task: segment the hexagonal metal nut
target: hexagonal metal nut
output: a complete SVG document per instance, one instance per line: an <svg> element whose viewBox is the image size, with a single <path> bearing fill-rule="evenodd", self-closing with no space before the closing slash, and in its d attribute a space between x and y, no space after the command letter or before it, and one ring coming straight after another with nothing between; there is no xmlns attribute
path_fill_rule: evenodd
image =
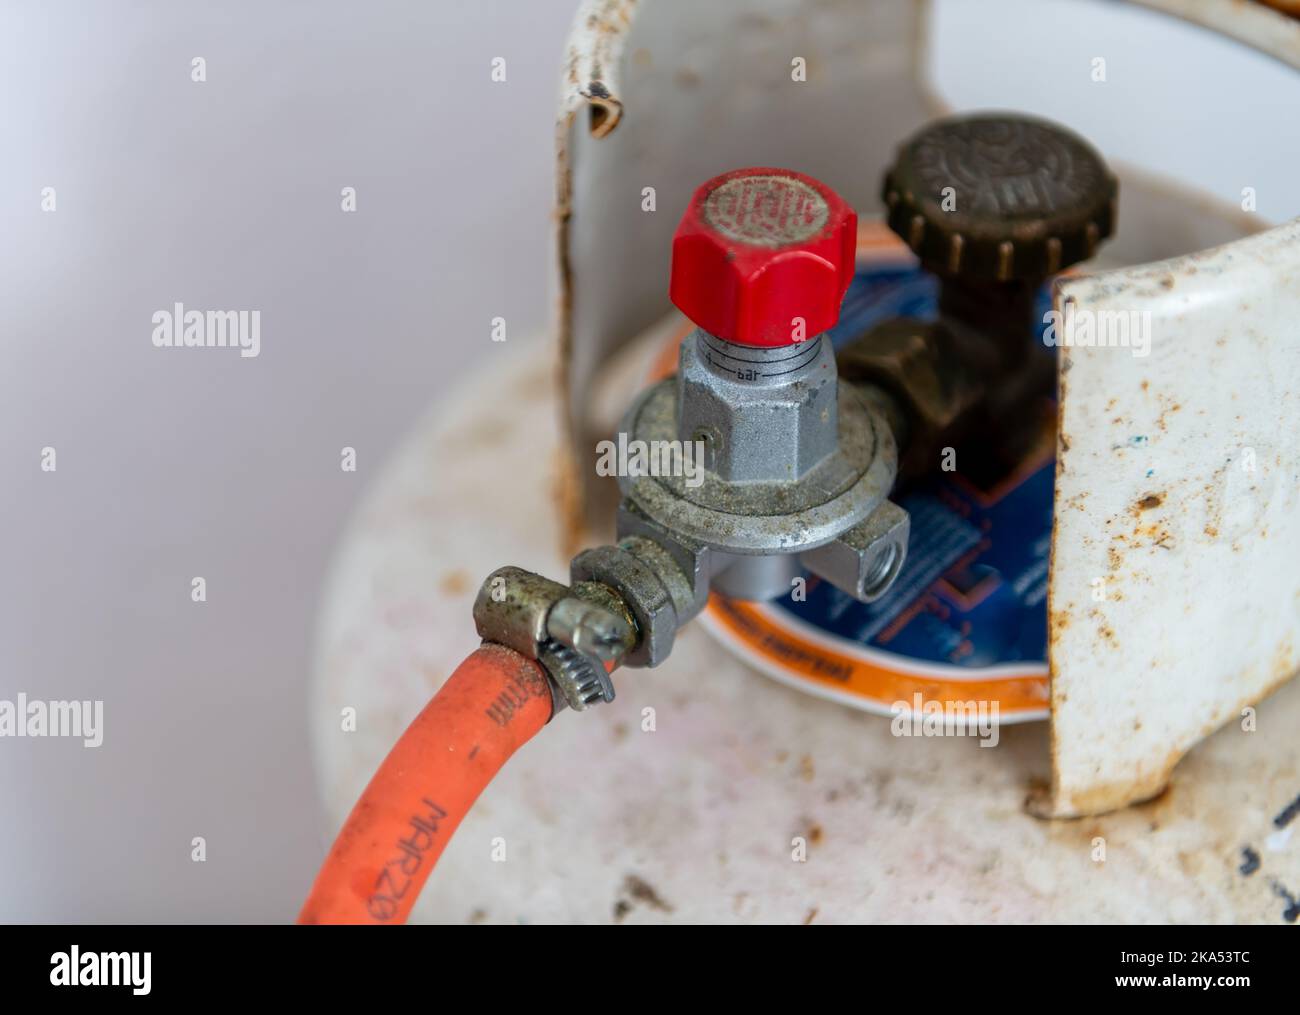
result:
<svg viewBox="0 0 1300 1015"><path fill-rule="evenodd" d="M709 595L713 552L710 547L698 541L670 533L664 526L648 517L641 509L625 500L620 505L617 517L617 531L621 543L631 537L638 537L656 545L670 556L681 574L681 582L670 578L668 585L670 594L677 592L674 603L678 627L682 626L704 609ZM644 561L662 572L662 561L645 561L645 553L638 554Z"/></svg>
<svg viewBox="0 0 1300 1015"><path fill-rule="evenodd" d="M638 637L635 646L621 658L621 665L632 667L653 667L663 662L671 652L678 623L672 595L651 566L621 546L604 546L582 551L571 561L571 582L596 581L612 587L624 600L630 609L638 627Z"/></svg>
<svg viewBox="0 0 1300 1015"><path fill-rule="evenodd" d="M698 332L682 344L678 381L678 431L683 440L705 440L705 466L725 482L792 481L805 475L836 449L838 434L838 391L834 354L828 338L818 338L816 349L797 345L770 351L745 349ZM771 354L790 359L750 359Z"/></svg>

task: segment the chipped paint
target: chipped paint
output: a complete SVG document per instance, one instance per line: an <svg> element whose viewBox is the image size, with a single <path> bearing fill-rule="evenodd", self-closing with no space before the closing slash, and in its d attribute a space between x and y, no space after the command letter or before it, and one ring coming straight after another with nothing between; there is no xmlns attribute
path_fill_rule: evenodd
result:
<svg viewBox="0 0 1300 1015"><path fill-rule="evenodd" d="M1294 547L1289 518L1271 509L1256 519L1251 506L1272 503L1290 458L1278 429L1264 430L1260 414L1296 388L1293 380L1244 368L1268 359L1268 325L1243 329L1215 326L1199 375L1175 356L1127 363L1141 381L1121 397L1107 390L1103 419L1087 389L1110 375L1096 370L1095 350L1071 350L1061 358L1061 412L1070 425L1085 407L1087 432L1063 427L1059 434L1057 518L1052 557L1059 581L1051 600L1051 653L1060 673L1058 702L1072 704L1056 727L1054 811L1105 810L1159 791L1185 749L1295 670L1295 658L1265 615L1275 607L1279 563ZM798 38L801 4L762 0L741 15L730 5L695 5L670 12L663 3L590 0L579 9L564 69L557 143L557 222L560 271L560 364L568 441L562 449L563 532L568 548L575 549L585 522L613 511L576 463L593 433L587 411L596 370L633 341L663 300L656 270L626 271L626 267L662 264L672 212L647 224L637 210L610 212L619 182L633 166L653 167L662 210L697 183L702 151L711 167L752 149L756 107L770 124L785 92L770 88L782 66L737 62L771 35ZM809 93L832 76L837 87L816 94L823 133L802 143L812 171L819 159L863 213L875 206L876 157L935 108L917 77L926 5L825 1L822 12L836 39L861 41L810 59ZM1201 299L1232 291L1237 322L1275 320L1271 287L1234 293L1248 239L1189 258L1103 276L1122 298L1159 304L1170 321ZM1140 5L1206 26L1300 69L1300 25L1260 5L1220 0L1132 0ZM1126 216L1142 260L1165 254L1151 246L1176 205L1186 229L1200 228L1221 213L1189 214L1190 195L1119 166L1127 197ZM1258 438L1264 486L1243 485L1232 461L1176 451L1179 444L1222 433ZM1119 717L1110 739L1125 739L1114 762L1093 764L1086 743L1093 729L1070 719L1086 706L1099 721L1106 701ZM1066 565L1107 580L1108 610L1067 596ZM867 140L847 150L838 139L864 93L875 96L878 115L857 136ZM1158 621L1141 628L1112 615L1152 608ZM1195 233L1204 245L1257 227L1243 217L1237 230ZM1232 638L1196 654L1179 648L1230 631ZM1203 386L1222 391L1223 402L1188 398ZM1141 692L1160 679L1164 700ZM1185 686L1167 676L1189 666ZM1282 268L1272 264L1256 267L1265 279ZM1141 731L1131 731L1134 711L1143 711ZM695 40L695 49L671 44L679 36ZM1168 723L1144 710L1168 708ZM1224 361L1230 369L1217 375L1207 364ZM574 261L584 251L580 287ZM799 50L819 51L814 35ZM1277 241L1287 226L1261 234ZM1257 561L1270 579L1257 582ZM1263 624L1265 642L1250 640ZM1111 298L1093 287L1089 299ZM836 171L851 159L854 173ZM690 56L704 47L708 61Z"/></svg>
<svg viewBox="0 0 1300 1015"><path fill-rule="evenodd" d="M1300 225L1299 220L1229 245L1170 261L1068 280L1058 286L1057 299L1094 312L1149 310L1153 319L1151 355L1136 359L1127 348L1074 348L1061 387L1061 432L1050 600L1050 654L1053 676L1054 784L1046 811L1057 816L1101 813L1160 793L1179 759L1192 745L1295 674L1295 637L1300 625L1300 488L1300 346L1293 334L1300 311ZM1153 490L1146 460L1158 460L1162 484Z"/></svg>
<svg viewBox="0 0 1300 1015"><path fill-rule="evenodd" d="M623 50L637 7L637 0L584 0L577 12L571 28L562 77L560 106L556 126L556 235L560 290L558 308L559 372L565 404L571 401L569 364L573 357L573 269L572 246L573 176L571 140L575 122L584 109L589 111L589 133L598 140L610 136L622 119L623 107L618 84ZM561 544L569 554L576 552L585 523L583 498L584 485L571 442L563 444L557 454Z"/></svg>

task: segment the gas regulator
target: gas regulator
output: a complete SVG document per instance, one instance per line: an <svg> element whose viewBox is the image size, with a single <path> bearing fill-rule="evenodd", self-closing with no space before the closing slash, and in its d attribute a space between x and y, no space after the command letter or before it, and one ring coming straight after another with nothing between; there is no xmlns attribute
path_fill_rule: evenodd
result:
<svg viewBox="0 0 1300 1015"><path fill-rule="evenodd" d="M735 599L766 600L786 593L807 572L865 604L882 597L896 581L908 551L910 516L891 496L938 467L943 450L961 446L964 456L994 471L1019 459L1029 406L1054 393L1056 358L1037 338L1036 305L1045 280L1094 254L1116 225L1117 181L1093 146L1059 125L1020 115L975 115L936 121L904 143L881 185L889 223L939 285L938 316L931 320L898 317L870 328L835 350L829 336L854 273L858 216L831 188L797 170L742 168L709 180L696 190L673 237L670 299L696 326L681 344L676 374L643 391L621 420L619 445L648 450L621 472L616 544L583 550L572 559L568 586L509 565L487 576L473 608L479 636L540 661L550 676L556 705L581 710L615 697L609 673L615 666L654 667L669 657L677 631L702 611L712 590Z"/></svg>

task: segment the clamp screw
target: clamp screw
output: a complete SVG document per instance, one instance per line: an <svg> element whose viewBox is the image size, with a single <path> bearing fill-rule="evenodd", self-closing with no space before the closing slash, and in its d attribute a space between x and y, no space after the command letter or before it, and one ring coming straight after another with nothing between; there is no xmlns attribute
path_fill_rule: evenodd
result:
<svg viewBox="0 0 1300 1015"><path fill-rule="evenodd" d="M556 602L547 616L547 632L550 638L582 655L591 657L603 663L617 661L635 640L635 633L626 621L609 610L585 600L570 596Z"/></svg>

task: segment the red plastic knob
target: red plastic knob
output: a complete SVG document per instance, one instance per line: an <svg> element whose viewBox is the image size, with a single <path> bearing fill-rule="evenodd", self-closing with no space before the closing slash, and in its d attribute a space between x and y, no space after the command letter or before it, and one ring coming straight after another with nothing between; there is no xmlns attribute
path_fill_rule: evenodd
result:
<svg viewBox="0 0 1300 1015"><path fill-rule="evenodd" d="M750 168L730 172L710 180L695 192L678 228L673 241L670 298L697 326L724 340L752 346L778 347L813 337L836 324L842 300L853 276L857 220L855 212L830 188L805 174L777 168Z"/></svg>

